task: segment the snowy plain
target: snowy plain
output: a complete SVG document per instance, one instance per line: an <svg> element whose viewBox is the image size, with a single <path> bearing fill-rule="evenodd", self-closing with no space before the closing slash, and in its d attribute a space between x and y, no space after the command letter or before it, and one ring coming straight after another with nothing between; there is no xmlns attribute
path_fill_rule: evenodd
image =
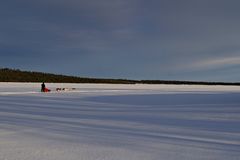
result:
<svg viewBox="0 0 240 160"><path fill-rule="evenodd" d="M67 92L60 92L40 93L40 83L0 83L0 160L228 160L240 160L240 87L232 86L160 85L142 85L144 84L130 85L90 84L46 84L48 88L53 90L58 87L63 87L76 88L76 90Z"/></svg>

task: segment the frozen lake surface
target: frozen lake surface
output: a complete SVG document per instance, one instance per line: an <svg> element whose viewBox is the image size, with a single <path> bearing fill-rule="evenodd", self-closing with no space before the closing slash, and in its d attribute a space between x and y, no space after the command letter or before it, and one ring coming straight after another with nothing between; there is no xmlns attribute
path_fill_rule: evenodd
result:
<svg viewBox="0 0 240 160"><path fill-rule="evenodd" d="M40 93L40 83L0 83L0 160L228 160L240 160L240 87L228 86L223 86L147 85L120 85L98 84L46 84L49 88L53 90L57 87L63 87L76 88L76 91L66 92L62 92Z"/></svg>

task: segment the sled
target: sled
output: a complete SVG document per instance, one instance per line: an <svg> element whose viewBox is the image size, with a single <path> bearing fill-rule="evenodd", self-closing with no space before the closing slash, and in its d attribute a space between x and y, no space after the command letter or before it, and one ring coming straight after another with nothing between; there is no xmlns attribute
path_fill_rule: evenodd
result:
<svg viewBox="0 0 240 160"><path fill-rule="evenodd" d="M51 90L47 88L45 88L43 92L50 92Z"/></svg>

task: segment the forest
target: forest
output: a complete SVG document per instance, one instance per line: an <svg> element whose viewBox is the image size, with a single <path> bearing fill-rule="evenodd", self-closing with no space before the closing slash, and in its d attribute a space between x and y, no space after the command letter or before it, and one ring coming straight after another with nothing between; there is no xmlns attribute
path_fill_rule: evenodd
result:
<svg viewBox="0 0 240 160"><path fill-rule="evenodd" d="M23 71L18 69L2 68L0 70L0 82L37 82L58 83L99 83L120 84L169 84L190 85L235 85L239 86L240 82L236 82L232 83L228 82L212 82L192 81L187 81L167 80L139 80L119 79L115 79L95 78L88 78L84 77L70 76L55 74L39 72L31 71Z"/></svg>

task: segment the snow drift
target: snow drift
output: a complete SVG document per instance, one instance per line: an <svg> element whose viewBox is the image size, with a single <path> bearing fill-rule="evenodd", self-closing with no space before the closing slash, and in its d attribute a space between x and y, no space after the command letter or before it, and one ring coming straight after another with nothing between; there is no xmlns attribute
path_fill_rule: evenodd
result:
<svg viewBox="0 0 240 160"><path fill-rule="evenodd" d="M149 85L118 85L96 84L46 84L51 89L58 87L73 87L77 90L65 92L40 93L40 84L36 83L0 83L0 159L15 160L31 160L35 159L54 160L129 160L184 160L189 159L193 160L212 159L224 160L227 159L236 160L240 159L240 88L231 86L203 86Z"/></svg>

